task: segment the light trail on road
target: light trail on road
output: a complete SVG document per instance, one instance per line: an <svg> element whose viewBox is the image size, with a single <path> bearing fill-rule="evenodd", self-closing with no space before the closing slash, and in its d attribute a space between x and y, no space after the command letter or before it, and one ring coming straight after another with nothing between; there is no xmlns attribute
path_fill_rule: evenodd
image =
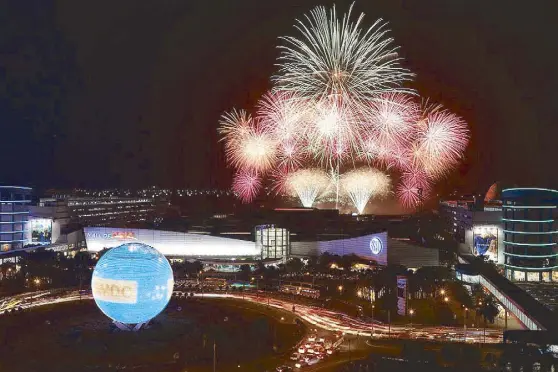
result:
<svg viewBox="0 0 558 372"><path fill-rule="evenodd" d="M247 301L283 310L292 313L293 305L295 309L294 314L316 327L335 332L342 332L351 335L369 336L373 334L375 338L423 339L435 341L458 342L493 343L502 343L502 330L471 328L466 330L462 327L408 325L390 325L376 321L368 322L352 317L342 313L311 306L295 303L271 297L266 297L249 294L242 295L218 293L205 293L194 295L198 297L209 298L226 298ZM19 302L12 307L26 309L53 304L73 301L93 299L92 295L80 295L76 290L53 298L43 295L39 298L36 293L31 293L27 296L20 295L4 299L4 303L8 303L16 297ZM0 314L4 314L7 309L3 309Z"/></svg>

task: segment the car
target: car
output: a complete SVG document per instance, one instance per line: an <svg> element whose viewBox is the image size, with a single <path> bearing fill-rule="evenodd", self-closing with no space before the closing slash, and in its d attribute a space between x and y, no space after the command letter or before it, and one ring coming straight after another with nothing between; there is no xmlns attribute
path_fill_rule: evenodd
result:
<svg viewBox="0 0 558 372"><path fill-rule="evenodd" d="M305 353L305 348L303 347L299 347L298 350L298 352L302 354Z"/></svg>
<svg viewBox="0 0 558 372"><path fill-rule="evenodd" d="M323 343L325 342L325 338L324 337L320 337L318 340L318 342Z"/></svg>
<svg viewBox="0 0 558 372"><path fill-rule="evenodd" d="M300 359L300 354L298 353L294 353L290 356L290 360L291 360L295 361Z"/></svg>
<svg viewBox="0 0 558 372"><path fill-rule="evenodd" d="M314 357L312 358L308 360L307 359L307 364L309 365L313 365L319 362L321 360L317 357Z"/></svg>
<svg viewBox="0 0 558 372"><path fill-rule="evenodd" d="M308 341L311 342L315 342L316 340L316 335L311 335L308 337Z"/></svg>
<svg viewBox="0 0 558 372"><path fill-rule="evenodd" d="M288 372L293 370L293 368L289 366L283 365L284 366L280 366L276 368L276 371L279 372Z"/></svg>
<svg viewBox="0 0 558 372"><path fill-rule="evenodd" d="M294 366L295 366L295 368L299 369L308 365L308 363L304 360L302 359L297 362L296 362Z"/></svg>

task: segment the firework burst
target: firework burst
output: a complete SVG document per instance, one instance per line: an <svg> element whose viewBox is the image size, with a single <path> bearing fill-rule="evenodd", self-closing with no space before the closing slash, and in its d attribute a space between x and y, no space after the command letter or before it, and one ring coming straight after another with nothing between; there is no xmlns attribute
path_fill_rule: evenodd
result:
<svg viewBox="0 0 558 372"><path fill-rule="evenodd" d="M240 171L235 174L233 179L232 188L240 200L244 203L249 203L256 197L260 190L262 185L261 179L257 173L253 171Z"/></svg>
<svg viewBox="0 0 558 372"><path fill-rule="evenodd" d="M440 109L427 115L418 127L417 139L412 150L416 166L424 169L427 174L434 179L439 178L448 172L457 165L467 145L469 137L469 133L466 123L459 117L444 109Z"/></svg>
<svg viewBox="0 0 558 372"><path fill-rule="evenodd" d="M424 202L424 201L428 196L431 190L431 186L429 178L424 171L416 170L410 170L403 173L399 184L396 189L396 194L401 203L405 208L414 209Z"/></svg>
<svg viewBox="0 0 558 372"><path fill-rule="evenodd" d="M385 197L389 194L391 181L389 176L378 170L373 168L359 168L341 175L341 183L344 190L351 200L359 213L361 215L369 200L372 196L379 198Z"/></svg>
<svg viewBox="0 0 558 372"><path fill-rule="evenodd" d="M408 71L400 67L397 47L393 45L393 40L387 36L388 31L385 23L378 19L369 29L361 29L364 14L360 14L356 21L351 20L352 5L342 19L338 18L335 6L329 12L323 5L315 8L305 17L305 21L297 20L295 27L301 35L301 39L294 37L282 37L286 45L280 46L281 54L278 61L279 73L274 79L280 89L293 91L305 97L318 101L331 96L339 96L352 103L364 102L378 93L383 93L387 90L397 90L399 85L413 76Z"/></svg>
<svg viewBox="0 0 558 372"><path fill-rule="evenodd" d="M233 166L239 169L250 170L263 173L271 168L277 157L276 148L276 141L252 118L244 111L238 111L235 110L222 116L221 124L219 130L223 137L226 143L226 154L229 161Z"/></svg>
<svg viewBox="0 0 558 372"><path fill-rule="evenodd" d="M286 189L294 196L298 196L303 206L307 208L311 208L318 196L328 185L329 179L326 173L320 169L303 169L287 175L286 180Z"/></svg>

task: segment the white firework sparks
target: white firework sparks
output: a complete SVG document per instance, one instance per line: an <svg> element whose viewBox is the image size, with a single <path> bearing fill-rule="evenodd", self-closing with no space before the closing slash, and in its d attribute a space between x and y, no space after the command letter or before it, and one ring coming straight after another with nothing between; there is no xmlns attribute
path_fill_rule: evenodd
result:
<svg viewBox="0 0 558 372"><path fill-rule="evenodd" d="M399 147L413 140L414 136L415 124L419 118L419 107L413 100L412 95L401 93L389 93L383 95L372 101L372 105L370 113L368 130L370 130L379 143L389 143L388 147Z"/></svg>
<svg viewBox="0 0 558 372"><path fill-rule="evenodd" d="M287 36L282 38L286 45L280 46L281 54L278 60L279 72L274 78L279 89L293 91L303 96L317 101L334 96L340 96L353 103L362 102L380 93L392 90L398 90L401 83L411 79L412 74L399 65L400 59L397 52L398 47L394 46L392 38L387 37L388 30L385 23L378 19L369 29L362 28L363 13L355 21L351 20L352 4L348 12L339 19L334 6L329 12L324 6L317 6L305 17L305 21L298 20L294 27L301 33L301 38Z"/></svg>
<svg viewBox="0 0 558 372"><path fill-rule="evenodd" d="M287 175L286 182L286 189L294 196L298 196L303 206L307 208L313 207L312 206L317 197L328 185L329 179L326 173L319 169L302 169Z"/></svg>
<svg viewBox="0 0 558 372"><path fill-rule="evenodd" d="M461 158L469 140L469 131L465 122L460 118L447 110L439 109L428 114L418 127L418 135L413 150L415 165L425 170L428 175L433 178L439 178L456 166Z"/></svg>
<svg viewBox="0 0 558 372"><path fill-rule="evenodd" d="M222 116L221 124L219 131L226 142L226 153L230 163L236 168L258 172L264 172L272 167L277 157L276 150L276 141L266 132L262 129L260 125L244 111L238 111L235 110Z"/></svg>
<svg viewBox="0 0 558 372"><path fill-rule="evenodd" d="M373 168L359 168L341 175L341 183L344 190L351 200L356 208L359 214L362 214L369 200L372 196L376 198L384 197L389 194L391 185L391 180L389 176L378 170Z"/></svg>

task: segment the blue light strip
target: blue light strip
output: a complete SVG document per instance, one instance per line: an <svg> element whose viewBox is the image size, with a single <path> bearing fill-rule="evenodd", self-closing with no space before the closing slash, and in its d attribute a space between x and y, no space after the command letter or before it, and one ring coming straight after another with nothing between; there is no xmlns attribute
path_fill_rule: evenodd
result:
<svg viewBox="0 0 558 372"><path fill-rule="evenodd" d="M30 200L0 200L0 203L29 203L32 201Z"/></svg>
<svg viewBox="0 0 558 372"><path fill-rule="evenodd" d="M0 186L0 188L12 188L21 189L32 190L32 188L31 187L15 186Z"/></svg>
<svg viewBox="0 0 558 372"><path fill-rule="evenodd" d="M504 218L501 220L509 222L513 222L532 223L550 223L556 221L552 219L548 220L525 220L507 219Z"/></svg>
<svg viewBox="0 0 558 372"><path fill-rule="evenodd" d="M0 212L0 215L12 215L25 214L29 214L29 211L24 211L26 212Z"/></svg>
<svg viewBox="0 0 558 372"><path fill-rule="evenodd" d="M513 242L503 241L504 244L516 245L525 246L552 246L557 244L556 242L550 243L519 243Z"/></svg>
<svg viewBox="0 0 558 372"><path fill-rule="evenodd" d="M508 205L502 205L503 208L518 209L553 209L558 208L554 205L542 206L526 206Z"/></svg>
<svg viewBox="0 0 558 372"><path fill-rule="evenodd" d="M0 224L22 224L27 223L30 221L28 220L25 220L21 221L16 221L0 222Z"/></svg>
<svg viewBox="0 0 558 372"><path fill-rule="evenodd" d="M537 235L542 234L557 234L558 232L558 231L537 232L533 232L517 231L503 230L504 233L519 234Z"/></svg>
<svg viewBox="0 0 558 372"><path fill-rule="evenodd" d="M27 241L27 239L17 239L19 240L14 240L0 241L0 243L7 243L22 242Z"/></svg>
<svg viewBox="0 0 558 372"><path fill-rule="evenodd" d="M551 270L558 268L558 266L546 267L542 268L524 267L515 266L507 264L503 264L507 267L508 267L516 269L525 270L540 271L544 271Z"/></svg>
<svg viewBox="0 0 558 372"><path fill-rule="evenodd" d="M558 190L543 188L511 188L507 189L502 190L502 192L513 191L529 190L536 191L548 191L556 193L558 193Z"/></svg>
<svg viewBox="0 0 558 372"><path fill-rule="evenodd" d="M557 254L543 255L530 255L516 254L505 252L504 251L504 255L512 256L516 257L535 258L545 258L558 257L558 252Z"/></svg>

